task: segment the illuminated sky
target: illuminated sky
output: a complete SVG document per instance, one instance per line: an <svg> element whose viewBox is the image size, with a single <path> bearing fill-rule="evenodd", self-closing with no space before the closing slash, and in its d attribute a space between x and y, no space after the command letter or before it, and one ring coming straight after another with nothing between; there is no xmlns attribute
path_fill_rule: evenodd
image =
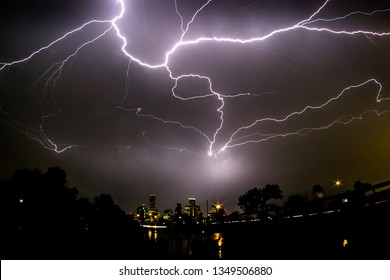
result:
<svg viewBox="0 0 390 280"><path fill-rule="evenodd" d="M237 210L237 197L250 188L263 186L268 183L279 184L285 195L310 193L313 185L321 183L327 194L335 193L334 180L341 177L344 188L349 189L357 179L372 183L390 180L390 1L330 1L180 0L122 0L99 0L65 1L21 1L1 5L0 34L1 38L0 55L0 177L10 176L15 169L26 167L44 169L55 164L66 170L71 185L77 187L84 196L92 197L100 193L110 193L124 210L133 211L140 202L147 202L149 193L157 193L157 206L162 209L174 207L177 201L187 202L188 197L196 197L201 206L206 207L206 201L225 203L228 212Z"/></svg>

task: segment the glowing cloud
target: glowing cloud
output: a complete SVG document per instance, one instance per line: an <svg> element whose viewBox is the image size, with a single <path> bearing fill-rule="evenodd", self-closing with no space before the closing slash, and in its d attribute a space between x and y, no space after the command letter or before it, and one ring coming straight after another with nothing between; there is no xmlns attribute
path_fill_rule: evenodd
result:
<svg viewBox="0 0 390 280"><path fill-rule="evenodd" d="M210 156L216 155L226 150L244 145L266 141L278 137L285 137L293 135L305 135L311 132L327 129L336 124L348 124L354 120L360 119L369 112L375 112L378 116L390 110L366 110L355 115L342 119L337 118L326 124L314 127L302 127L296 130L282 133L270 133L252 132L261 123L283 123L295 117L303 115L309 112L321 110L336 102L351 90L373 84L378 88L376 98L377 103L389 101L390 99L381 97L382 85L380 81L373 77L352 85L347 85L338 94L319 104L303 104L299 110L287 114L280 118L271 117L259 118L249 123L245 123L231 133L227 140L217 140L226 124L225 117L225 111L226 99L233 100L245 97L258 95L258 93L244 93L226 94L215 89L213 78L200 73L188 73L175 75L171 68L172 57L185 48L200 46L206 42L213 44L238 45L250 45L254 43L269 40L273 37L298 30L315 33L324 33L348 37L361 35L365 36L380 37L390 36L390 31L383 32L365 29L348 30L331 28L325 25L332 22L339 22L357 16L369 17L378 14L390 13L390 9L386 9L371 11L354 11L341 16L330 18L319 17L325 8L330 4L330 0L326 1L309 15L294 24L277 29L257 37L246 38L228 37L206 37L190 38L189 33L192 26L196 24L199 16L213 4L212 0L205 1L192 15L187 21L182 13L177 0L173 2L174 8L179 21L181 33L177 40L161 59L160 64L150 64L132 54L128 49L128 41L134 39L126 37L118 22L126 16L126 7L133 1L117 0L115 4L119 6L119 13L112 18L105 20L92 20L69 32L23 58L7 62L0 62L0 71L26 63L39 54L44 53L60 42L71 39L76 34L95 24L105 27L100 33L92 38L82 43L64 59L52 65L41 77L37 82L38 83L46 76L46 87L50 85L55 86L57 79L63 75L63 67L78 55L81 49L89 47L98 40L110 34L114 33L121 43L120 50L129 61L127 72L129 72L130 64L134 62L151 71L160 70L166 71L173 84L172 91L172 97L183 102L191 100L214 97L218 104L215 109L218 120L218 124L211 135L194 126L175 119L171 120L149 113L144 113L142 108L126 108L123 104L128 95L129 84L127 87L121 103L116 109L132 112L138 117L151 119L163 125L176 126L184 130L191 130L199 134L202 140L207 141L208 148L206 152ZM40 128L35 128L17 119L0 107L1 118L14 126L17 130L33 140L37 141L45 148L60 153L79 145L74 144L62 145L57 144L47 136L44 130L45 120L61 113L61 108L57 112L42 115ZM190 97L184 97L176 93L180 82L189 78L198 79L208 84L208 92ZM176 148L181 151L188 151L188 148ZM152 143L143 133L143 135L148 143Z"/></svg>

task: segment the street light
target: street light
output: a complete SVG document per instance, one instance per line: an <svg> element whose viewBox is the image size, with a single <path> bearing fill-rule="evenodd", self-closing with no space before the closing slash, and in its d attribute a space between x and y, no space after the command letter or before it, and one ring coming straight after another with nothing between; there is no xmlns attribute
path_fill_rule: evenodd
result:
<svg viewBox="0 0 390 280"><path fill-rule="evenodd" d="M342 186L342 180L338 179L337 178L334 182L334 185L337 189L337 193L339 194L340 187Z"/></svg>

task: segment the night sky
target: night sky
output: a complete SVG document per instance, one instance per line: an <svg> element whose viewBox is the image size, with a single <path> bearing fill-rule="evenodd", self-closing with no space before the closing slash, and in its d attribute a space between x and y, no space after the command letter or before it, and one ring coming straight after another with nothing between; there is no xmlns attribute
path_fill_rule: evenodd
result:
<svg viewBox="0 0 390 280"><path fill-rule="evenodd" d="M238 209L237 197L251 188L278 183L286 198L291 194L311 195L312 186L321 183L327 196L336 193L334 181L341 178L344 190L352 189L354 181L377 183L390 179L390 1L315 1L193 0L123 0L124 6L114 0L23 1L2 1L0 11L0 179L9 176L17 169L59 166L67 172L69 184L78 188L81 195L91 198L101 193L110 193L124 210L133 212L139 203L147 203L150 193L157 193L157 207L161 210L175 207L177 200L186 203L193 196L205 211L206 201L224 203L228 213Z"/></svg>

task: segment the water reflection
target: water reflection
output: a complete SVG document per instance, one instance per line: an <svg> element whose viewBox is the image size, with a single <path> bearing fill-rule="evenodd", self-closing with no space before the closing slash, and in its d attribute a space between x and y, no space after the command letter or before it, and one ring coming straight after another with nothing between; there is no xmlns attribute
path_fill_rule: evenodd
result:
<svg viewBox="0 0 390 280"><path fill-rule="evenodd" d="M158 236L158 234L157 229L149 229L148 232L148 240L151 241L157 242Z"/></svg>
<svg viewBox="0 0 390 280"><path fill-rule="evenodd" d="M214 233L214 237L213 235L215 241L217 241L218 249L218 256L221 260L222 256L222 249L223 241L223 237L221 233Z"/></svg>
<svg viewBox="0 0 390 280"><path fill-rule="evenodd" d="M223 245L224 239L221 233L208 232L202 231L197 232L170 229L168 228L145 228L145 238L149 241L150 249L154 251L158 256L172 258L185 257L183 258L206 259L219 259L223 258Z"/></svg>

